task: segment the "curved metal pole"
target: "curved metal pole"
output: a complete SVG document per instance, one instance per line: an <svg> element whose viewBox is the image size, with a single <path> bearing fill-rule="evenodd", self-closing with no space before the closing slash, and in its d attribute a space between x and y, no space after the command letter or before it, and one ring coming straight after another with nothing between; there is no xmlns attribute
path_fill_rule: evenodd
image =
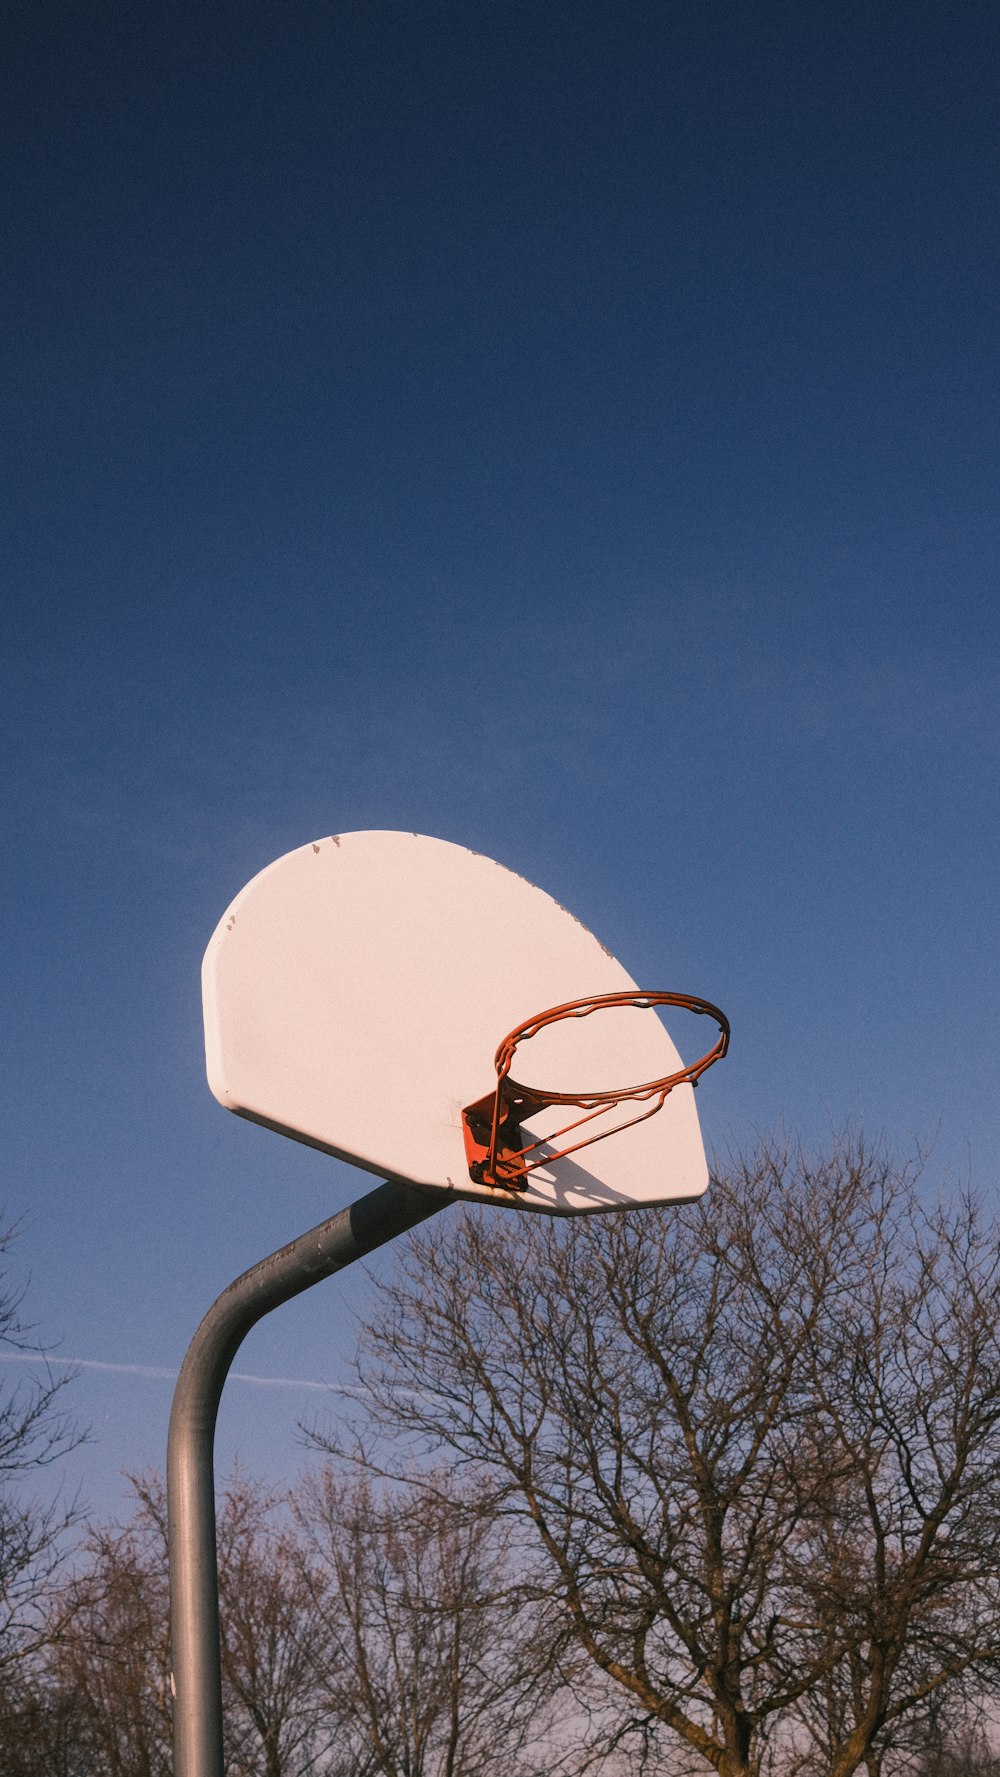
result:
<svg viewBox="0 0 1000 1777"><path fill-rule="evenodd" d="M174 1393L168 1441L168 1506L175 1777L223 1777L223 1753L214 1480L214 1432L221 1393L234 1357L248 1331L268 1312L446 1207L451 1198L390 1181L252 1267L228 1286L205 1315L188 1349Z"/></svg>

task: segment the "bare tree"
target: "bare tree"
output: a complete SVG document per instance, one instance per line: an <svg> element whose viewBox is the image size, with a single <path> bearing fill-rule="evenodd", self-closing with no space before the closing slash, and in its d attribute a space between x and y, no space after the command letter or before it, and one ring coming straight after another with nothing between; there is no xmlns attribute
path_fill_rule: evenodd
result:
<svg viewBox="0 0 1000 1777"><path fill-rule="evenodd" d="M37 1688L42 1697L53 1695L62 1702L76 1754L97 1777L169 1777L172 1769L166 1572L161 1489L156 1481L135 1482L139 1505L133 1518L125 1528L93 1527L88 1534L76 1572L55 1601L50 1620L50 1642Z"/></svg>
<svg viewBox="0 0 1000 1777"><path fill-rule="evenodd" d="M296 1497L297 1512L311 1548L313 1603L328 1638L324 1664L318 1675L337 1731L330 1769L364 1777L477 1777L500 1764L510 1774L557 1766L550 1740L551 1660L530 1604L511 1593L511 1560L497 1535L497 1525L438 1475L430 1487L379 1492L365 1477L345 1482L330 1468L305 1480Z"/></svg>
<svg viewBox="0 0 1000 1777"><path fill-rule="evenodd" d="M282 1497L262 1484L240 1476L228 1484L220 1513L218 1537L224 1709L229 1769L241 1777L301 1777L314 1769L329 1737L321 1686L326 1674L328 1651L322 1616L313 1606L316 1589L305 1552L295 1534Z"/></svg>
<svg viewBox="0 0 1000 1777"><path fill-rule="evenodd" d="M996 1229L968 1199L925 1214L908 1170L857 1140L818 1160L768 1145L715 1181L706 1201L685 1211L556 1222L467 1212L412 1239L369 1327L360 1369L375 1427L412 1450L449 1451L486 1508L532 1529L535 1589L552 1607L551 1646L572 1645L618 1690L618 1744L674 1745L724 1777L795 1768L842 1777L865 1765L873 1775L912 1725L964 1687L996 1687L1000 1662L1000 1368L996 1302L1000 1265ZM367 1435L355 1452L371 1466L392 1466Z"/></svg>
<svg viewBox="0 0 1000 1777"><path fill-rule="evenodd" d="M75 1576L64 1586L54 1605L48 1649L35 1671L32 1705L39 1731L50 1721L55 1702L62 1709L76 1758L95 1777L168 1777L172 1769L165 1500L158 1477L136 1480L137 1510L125 1528L92 1528ZM236 1777L301 1777L313 1768L319 1748L316 1736L322 1715L314 1672L318 1652L304 1568L290 1522L277 1496L262 1484L238 1475L223 1491L218 1529L226 1767Z"/></svg>
<svg viewBox="0 0 1000 1777"><path fill-rule="evenodd" d="M90 1750L80 1742L77 1699L50 1682L37 1656L20 1669L9 1672L0 1688L0 1777L97 1777Z"/></svg>
<svg viewBox="0 0 1000 1777"><path fill-rule="evenodd" d="M551 1662L530 1606L510 1599L509 1562L492 1525L458 1496L425 1499L403 1489L389 1501L364 1482L337 1483L330 1471L304 1480L290 1503L262 1483L239 1475L226 1486L220 1503L218 1537L226 1769L236 1777L365 1777L476 1777L499 1758L526 1777L538 1769ZM135 1482L138 1508L126 1526L92 1528L75 1569L52 1602L48 1635L17 1691L8 1685L7 1741L0 1745L0 1777L169 1777L171 1763L165 1514L162 1484L154 1477Z"/></svg>
<svg viewBox="0 0 1000 1777"><path fill-rule="evenodd" d="M1000 1777L1000 1756L987 1740L981 1737L974 1737L964 1740L960 1739L947 1744L925 1761L921 1769L921 1777Z"/></svg>
<svg viewBox="0 0 1000 1777"><path fill-rule="evenodd" d="M0 1674L28 1657L46 1632L48 1592L66 1552L66 1534L79 1519L75 1504L36 1494L43 1475L81 1440L60 1401L70 1376L54 1370L24 1316L24 1291L11 1277L9 1260L19 1229L10 1226L0 1231L0 1345L36 1360L32 1370L0 1394Z"/></svg>

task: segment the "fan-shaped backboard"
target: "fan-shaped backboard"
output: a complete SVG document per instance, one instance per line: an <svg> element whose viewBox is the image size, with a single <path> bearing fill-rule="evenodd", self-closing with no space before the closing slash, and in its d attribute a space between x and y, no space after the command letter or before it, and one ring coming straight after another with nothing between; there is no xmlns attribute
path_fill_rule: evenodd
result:
<svg viewBox="0 0 1000 1777"><path fill-rule="evenodd" d="M413 833L375 831L324 837L279 859L254 878L228 907L207 949L203 973L208 1078L215 1097L230 1110L387 1178L472 1198L562 1215L694 1199L707 1187L707 1168L691 1086L678 1086L652 1118L529 1174L528 1190L516 1195L471 1180L460 1112L496 1086L493 1057L503 1036L526 1018L570 999L638 988L626 971L582 924L547 894L492 860L453 844ZM615 1012L548 1027L518 1059L518 1079L562 1090L633 1083L664 1076L681 1066L677 1050L655 1012ZM565 1123L566 1113L555 1108L525 1126L536 1137Z"/></svg>

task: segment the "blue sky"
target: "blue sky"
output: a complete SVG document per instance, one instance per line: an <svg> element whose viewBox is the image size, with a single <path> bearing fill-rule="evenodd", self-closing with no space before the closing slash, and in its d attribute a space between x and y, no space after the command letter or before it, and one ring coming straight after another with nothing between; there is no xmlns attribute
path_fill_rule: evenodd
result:
<svg viewBox="0 0 1000 1777"><path fill-rule="evenodd" d="M859 1115L899 1145L931 1143L930 1177L995 1189L998 797L996 10L990 6L539 4L345 0L340 4L58 7L41 3L11 26L2 111L8 173L3 342L4 1103L2 1197L27 1223L21 1254L40 1331L70 1357L170 1373L215 1291L251 1261L368 1188L362 1175L223 1115L204 1087L198 976L201 953L226 903L272 857L331 830L419 829L487 851L556 895L593 927L643 983L708 995L731 1013L734 1045L699 1101L708 1139L721 1150L783 1120L810 1140ZM73 1470L99 1511L116 1508L121 1468L162 1463L169 1379L86 1368L73 1395L95 1436ZM341 1377L364 1280L351 1277L290 1305L247 1342L241 1371L313 1383ZM233 1384L222 1413L221 1456L286 1473L316 1390Z"/></svg>

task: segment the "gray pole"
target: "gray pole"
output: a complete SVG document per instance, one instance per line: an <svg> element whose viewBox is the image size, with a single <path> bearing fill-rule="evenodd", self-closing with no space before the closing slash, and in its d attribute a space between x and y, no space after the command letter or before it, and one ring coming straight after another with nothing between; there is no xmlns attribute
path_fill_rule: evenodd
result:
<svg viewBox="0 0 1000 1777"><path fill-rule="evenodd" d="M228 1286L205 1315L188 1349L175 1389L168 1440L168 1502L175 1777L223 1777L223 1753L214 1482L214 1431L222 1389L237 1350L250 1329L271 1310L436 1213L452 1200L447 1196L390 1181L252 1267Z"/></svg>

